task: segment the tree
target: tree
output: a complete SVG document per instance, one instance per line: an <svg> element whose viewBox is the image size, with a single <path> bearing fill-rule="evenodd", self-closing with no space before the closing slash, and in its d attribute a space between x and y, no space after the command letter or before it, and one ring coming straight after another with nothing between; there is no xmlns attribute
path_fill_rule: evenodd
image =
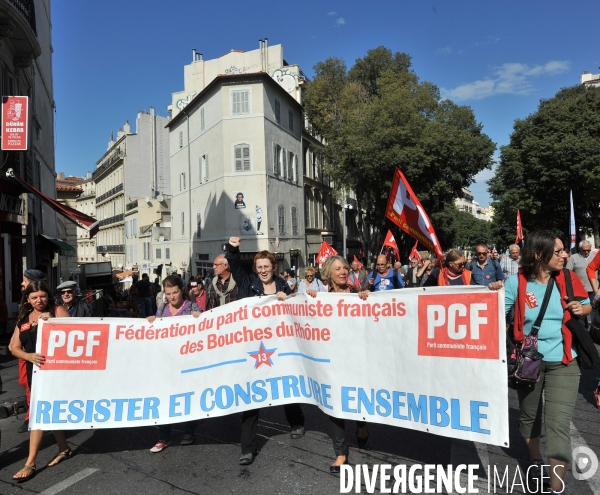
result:
<svg viewBox="0 0 600 495"><path fill-rule="evenodd" d="M377 232L386 231L385 209L395 168L402 170L430 217L441 240L453 238L443 230L449 227L445 207L461 194L462 187L468 187L477 173L491 166L491 158L495 146L476 121L471 109L440 98L439 91L433 84L421 81L411 69L411 57L403 53L393 53L384 46L370 51L348 71L344 62L334 57L315 65L315 79L307 84L304 99L305 110L314 131L325 139L323 154L327 164L327 172L340 188L352 189L356 193L359 206L367 215L366 221ZM375 248L380 236L376 236L371 245ZM414 240L406 239L407 250Z"/></svg>
<svg viewBox="0 0 600 495"><path fill-rule="evenodd" d="M572 188L575 208L576 225L581 233L594 235L596 246L600 245L600 87L577 86L561 89L553 98L542 100L536 112L521 120L517 120L508 145L502 147L499 166L494 177L488 181L495 211L493 228L495 237L505 245L514 242L516 227L516 212L519 208L526 236L526 230L550 229L565 236L569 231L569 193Z"/></svg>

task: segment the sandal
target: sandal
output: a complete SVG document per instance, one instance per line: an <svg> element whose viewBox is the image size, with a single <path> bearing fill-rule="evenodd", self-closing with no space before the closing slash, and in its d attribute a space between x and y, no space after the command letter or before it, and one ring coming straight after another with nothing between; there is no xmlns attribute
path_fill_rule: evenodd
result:
<svg viewBox="0 0 600 495"><path fill-rule="evenodd" d="M47 464L47 467L53 467L59 464L63 461L70 458L73 454L72 450L69 448L64 451L60 452L54 456L52 460Z"/></svg>
<svg viewBox="0 0 600 495"><path fill-rule="evenodd" d="M30 479L35 475L36 471L36 467L25 464L23 468L18 471L13 477L13 479L19 482L26 481ZM27 475L25 476L19 476L19 475L27 473Z"/></svg>

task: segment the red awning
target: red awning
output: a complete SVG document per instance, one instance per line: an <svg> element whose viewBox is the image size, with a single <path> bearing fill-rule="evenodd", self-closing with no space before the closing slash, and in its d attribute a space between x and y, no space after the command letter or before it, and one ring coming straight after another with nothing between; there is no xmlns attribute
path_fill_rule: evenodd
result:
<svg viewBox="0 0 600 495"><path fill-rule="evenodd" d="M41 198L45 203L57 212L65 216L80 227L90 231L90 238L95 236L99 229L99 221L72 208L62 204L50 198L15 174L12 168L6 172L7 177L12 178L30 193L34 194Z"/></svg>

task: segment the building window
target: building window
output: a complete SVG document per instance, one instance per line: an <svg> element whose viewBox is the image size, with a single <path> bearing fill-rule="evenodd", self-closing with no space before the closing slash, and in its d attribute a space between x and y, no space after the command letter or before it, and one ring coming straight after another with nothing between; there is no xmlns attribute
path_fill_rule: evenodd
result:
<svg viewBox="0 0 600 495"><path fill-rule="evenodd" d="M185 190L186 188L186 175L185 173L181 173L180 176L180 191Z"/></svg>
<svg viewBox="0 0 600 495"><path fill-rule="evenodd" d="M281 104L279 100L277 99L275 99L274 103L274 107L275 119L278 124L282 123L281 122Z"/></svg>
<svg viewBox="0 0 600 495"><path fill-rule="evenodd" d="M133 224L132 233L133 237L137 237L137 219L133 219Z"/></svg>
<svg viewBox="0 0 600 495"><path fill-rule="evenodd" d="M281 150L282 160L282 174L284 179L286 179L287 173L287 154L285 149L283 149Z"/></svg>
<svg viewBox="0 0 600 495"><path fill-rule="evenodd" d="M201 161L202 171L204 175L204 180L206 183L209 179L209 165L208 154L204 154L203 156L202 154Z"/></svg>
<svg viewBox="0 0 600 495"><path fill-rule="evenodd" d="M273 172L276 176L281 174L281 148L278 144L274 144L273 153Z"/></svg>
<svg viewBox="0 0 600 495"><path fill-rule="evenodd" d="M288 154L288 179L291 181L295 180L294 179L294 155L291 151Z"/></svg>
<svg viewBox="0 0 600 495"><path fill-rule="evenodd" d="M246 144L235 145L234 151L235 161L235 172L246 171L251 171L250 154L250 145Z"/></svg>
<svg viewBox="0 0 600 495"><path fill-rule="evenodd" d="M185 235L185 213L183 212L181 212L181 234L182 236Z"/></svg>
<svg viewBox="0 0 600 495"><path fill-rule="evenodd" d="M129 221L126 221L125 224L125 237L128 238L129 238Z"/></svg>
<svg viewBox="0 0 600 495"><path fill-rule="evenodd" d="M241 115L250 113L249 104L249 90L232 90L232 115Z"/></svg>
<svg viewBox="0 0 600 495"><path fill-rule="evenodd" d="M310 195L308 190L306 190L305 193L305 199L304 203L305 209L305 226L306 228L310 228Z"/></svg>
<svg viewBox="0 0 600 495"><path fill-rule="evenodd" d="M279 235L284 235L285 233L285 210L284 206L280 204L279 206L278 204L278 231Z"/></svg>
<svg viewBox="0 0 600 495"><path fill-rule="evenodd" d="M291 206L291 219L292 231L292 235L298 235L298 226L297 209L294 205L292 208Z"/></svg>
<svg viewBox="0 0 600 495"><path fill-rule="evenodd" d="M170 260L170 248L165 248L165 258L166 260Z"/></svg>
<svg viewBox="0 0 600 495"><path fill-rule="evenodd" d="M205 110L203 106L200 110L200 124L201 132L205 130Z"/></svg>
<svg viewBox="0 0 600 495"><path fill-rule="evenodd" d="M179 145L181 149L183 146L183 133L181 130L179 133Z"/></svg>
<svg viewBox="0 0 600 495"><path fill-rule="evenodd" d="M289 130L293 132L294 130L294 115L292 109L288 110L288 122Z"/></svg>
<svg viewBox="0 0 600 495"><path fill-rule="evenodd" d="M162 255L161 248L156 248L156 257L154 258L158 259L161 259Z"/></svg>

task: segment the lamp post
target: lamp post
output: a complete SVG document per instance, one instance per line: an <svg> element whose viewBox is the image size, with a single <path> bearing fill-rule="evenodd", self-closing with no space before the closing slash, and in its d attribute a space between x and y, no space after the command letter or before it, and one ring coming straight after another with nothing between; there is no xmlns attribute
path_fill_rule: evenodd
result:
<svg viewBox="0 0 600 495"><path fill-rule="evenodd" d="M353 209L352 205L350 205L346 204L346 199L345 197L342 205L343 211L343 250L342 250L344 259L347 259L347 231L346 214L346 210L349 209Z"/></svg>

